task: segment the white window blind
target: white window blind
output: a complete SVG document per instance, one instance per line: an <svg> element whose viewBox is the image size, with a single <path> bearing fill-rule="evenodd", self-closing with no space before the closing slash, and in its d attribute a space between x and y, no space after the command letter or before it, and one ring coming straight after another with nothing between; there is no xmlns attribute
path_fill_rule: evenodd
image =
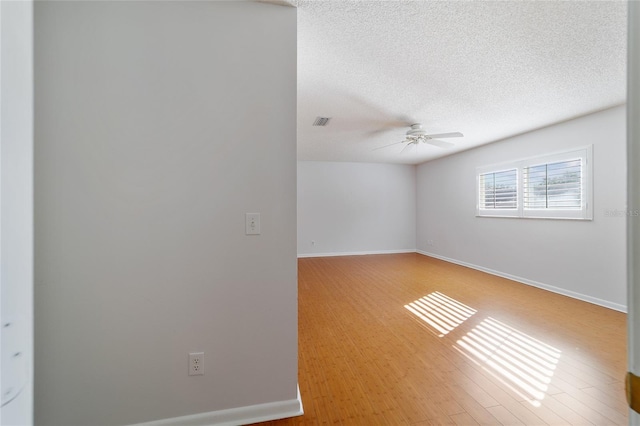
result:
<svg viewBox="0 0 640 426"><path fill-rule="evenodd" d="M582 162L580 158L571 160L525 167L523 171L524 187L523 201L525 209L569 209L578 210L582 208Z"/></svg>
<svg viewBox="0 0 640 426"><path fill-rule="evenodd" d="M511 169L502 171L480 174L480 209L517 209L517 169Z"/></svg>

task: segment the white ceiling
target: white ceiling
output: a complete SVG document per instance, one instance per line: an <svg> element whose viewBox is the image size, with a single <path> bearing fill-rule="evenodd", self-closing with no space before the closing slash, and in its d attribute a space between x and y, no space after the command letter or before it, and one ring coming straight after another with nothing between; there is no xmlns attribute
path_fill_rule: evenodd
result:
<svg viewBox="0 0 640 426"><path fill-rule="evenodd" d="M301 0L290 2L298 6L298 160L377 162L415 164L624 103L626 74L626 2L540 1L478 2L456 1L316 1ZM402 141L410 122L421 122L429 133L462 132L465 137L446 140L456 143L456 148L448 149L422 144L402 152L404 144L373 150L378 147ZM311 126L317 116L332 117L327 127Z"/></svg>

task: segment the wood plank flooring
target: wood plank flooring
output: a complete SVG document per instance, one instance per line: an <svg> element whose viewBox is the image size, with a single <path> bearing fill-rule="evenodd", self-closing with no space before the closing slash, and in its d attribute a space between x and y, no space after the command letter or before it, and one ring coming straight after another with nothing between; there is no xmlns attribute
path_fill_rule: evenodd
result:
<svg viewBox="0 0 640 426"><path fill-rule="evenodd" d="M330 424L359 425L500 425L617 425L628 424L623 382L626 369L626 315L621 313L428 257L413 253L405 254L299 259L299 383L305 414L299 417L263 423L267 425L307 425Z"/></svg>

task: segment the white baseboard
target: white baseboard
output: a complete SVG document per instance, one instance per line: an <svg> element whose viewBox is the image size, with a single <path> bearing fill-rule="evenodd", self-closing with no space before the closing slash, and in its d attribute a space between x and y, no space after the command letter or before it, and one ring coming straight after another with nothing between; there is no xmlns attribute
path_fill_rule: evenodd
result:
<svg viewBox="0 0 640 426"><path fill-rule="evenodd" d="M324 257L349 256L366 255L389 254L410 253L414 253L417 251L414 249L403 249L399 250L392 250L370 251L346 252L315 253L305 253L296 255L299 258Z"/></svg>
<svg viewBox="0 0 640 426"><path fill-rule="evenodd" d="M132 425L130 426L234 426L274 420L303 415L303 409L299 386L296 399L275 402L215 411L159 420Z"/></svg>
<svg viewBox="0 0 640 426"><path fill-rule="evenodd" d="M420 250L415 251L422 255L435 258L484 272L524 284L566 296L618 311L625 313L627 312L627 307L623 305L586 295L546 284L494 270L454 259L449 258Z"/></svg>

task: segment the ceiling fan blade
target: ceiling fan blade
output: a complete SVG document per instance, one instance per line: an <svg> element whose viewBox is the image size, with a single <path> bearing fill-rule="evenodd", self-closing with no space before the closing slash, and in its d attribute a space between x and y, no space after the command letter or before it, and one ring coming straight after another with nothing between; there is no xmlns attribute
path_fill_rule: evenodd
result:
<svg viewBox="0 0 640 426"><path fill-rule="evenodd" d="M395 143L394 143L382 146L375 148L372 149L372 151L373 151L385 148L391 146L399 144L406 142L407 141L403 141Z"/></svg>
<svg viewBox="0 0 640 426"><path fill-rule="evenodd" d="M452 132L450 133L433 134L427 135L427 136L431 138L444 138L457 137L461 137L465 136L461 133L459 132Z"/></svg>
<svg viewBox="0 0 640 426"><path fill-rule="evenodd" d="M440 147L441 148L449 148L455 146L455 144L448 142L432 139L428 139L430 140L426 140L425 143Z"/></svg>
<svg viewBox="0 0 640 426"><path fill-rule="evenodd" d="M360 128L372 130L364 130L363 135L368 137L372 137L391 130L407 127L414 123L411 118L403 114L395 114L382 107L372 100L364 96L358 95L352 92L344 92L339 100L349 108L353 108L354 111L358 111L358 116L363 120L357 120Z"/></svg>
<svg viewBox="0 0 640 426"><path fill-rule="evenodd" d="M411 145L415 145L415 143L409 142L401 151L400 153L402 154L404 151L408 149Z"/></svg>
<svg viewBox="0 0 640 426"><path fill-rule="evenodd" d="M372 137L395 129L395 127L391 128L381 128L367 132L366 131L365 136L370 137Z"/></svg>
<svg viewBox="0 0 640 426"><path fill-rule="evenodd" d="M405 116L398 116L386 121L381 123L382 127L374 130L369 131L364 134L370 138L379 134L394 130L400 128L404 128L410 126L413 121L409 118Z"/></svg>

